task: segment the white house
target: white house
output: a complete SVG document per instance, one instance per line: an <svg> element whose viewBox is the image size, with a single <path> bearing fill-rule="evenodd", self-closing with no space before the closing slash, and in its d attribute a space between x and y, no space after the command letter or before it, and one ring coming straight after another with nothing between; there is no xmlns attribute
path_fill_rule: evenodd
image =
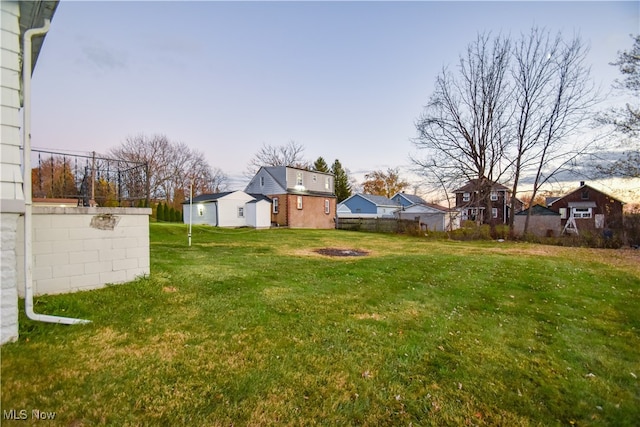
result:
<svg viewBox="0 0 640 427"><path fill-rule="evenodd" d="M257 194L249 194L239 190L239 191L204 194L193 198L193 201L186 200L183 204L183 217L184 223L201 224L223 227L240 227L269 228L271 224L271 200L265 196Z"/></svg>
<svg viewBox="0 0 640 427"><path fill-rule="evenodd" d="M453 210L437 205L424 202L425 203L411 205L403 208L395 213L396 217L400 219L419 220L421 229L425 231L446 231L456 229L460 227L460 215L458 211Z"/></svg>

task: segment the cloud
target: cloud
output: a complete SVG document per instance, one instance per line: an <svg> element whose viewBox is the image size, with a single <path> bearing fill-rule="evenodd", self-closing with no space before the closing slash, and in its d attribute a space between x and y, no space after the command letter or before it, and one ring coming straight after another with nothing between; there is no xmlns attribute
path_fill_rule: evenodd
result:
<svg viewBox="0 0 640 427"><path fill-rule="evenodd" d="M127 54L124 52L119 52L114 49L112 49L99 43L91 45L84 45L81 49L85 59L99 69L103 71L119 69L123 69L127 67Z"/></svg>

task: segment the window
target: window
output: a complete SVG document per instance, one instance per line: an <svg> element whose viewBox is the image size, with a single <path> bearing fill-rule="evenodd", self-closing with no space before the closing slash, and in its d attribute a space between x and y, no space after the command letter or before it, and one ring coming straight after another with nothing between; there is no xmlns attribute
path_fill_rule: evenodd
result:
<svg viewBox="0 0 640 427"><path fill-rule="evenodd" d="M297 196L297 209L301 210L303 207L303 200L302 196Z"/></svg>
<svg viewBox="0 0 640 427"><path fill-rule="evenodd" d="M243 218L244 216L244 207L238 207L238 217Z"/></svg>
<svg viewBox="0 0 640 427"><path fill-rule="evenodd" d="M260 185L263 186L264 186L265 180L264 181L264 176L261 176L260 179Z"/></svg>
<svg viewBox="0 0 640 427"><path fill-rule="evenodd" d="M315 183L317 181L317 177L314 173L314 175L312 175L312 181Z"/></svg>
<svg viewBox="0 0 640 427"><path fill-rule="evenodd" d="M470 193L466 192L464 193L463 194L463 202L469 202L470 200Z"/></svg>
<svg viewBox="0 0 640 427"><path fill-rule="evenodd" d="M576 218L590 218L592 217L592 213L591 208L573 208L573 216Z"/></svg>
<svg viewBox="0 0 640 427"><path fill-rule="evenodd" d="M325 198L324 209L325 214L329 214L330 212L330 202L327 198L326 200Z"/></svg>
<svg viewBox="0 0 640 427"><path fill-rule="evenodd" d="M326 177L325 182L325 188L326 190L330 190L331 186L331 184L330 177Z"/></svg>
<svg viewBox="0 0 640 427"><path fill-rule="evenodd" d="M278 213L279 204L279 200L276 196L273 200L272 205L273 213L276 214Z"/></svg>
<svg viewBox="0 0 640 427"><path fill-rule="evenodd" d="M559 208L559 212L561 216L561 219L567 219L567 208Z"/></svg>
<svg viewBox="0 0 640 427"><path fill-rule="evenodd" d="M303 184L303 176L302 172L298 172L296 178L296 186L302 186Z"/></svg>
<svg viewBox="0 0 640 427"><path fill-rule="evenodd" d="M197 207L198 212L198 216L203 216L204 214L204 206L200 204Z"/></svg>
<svg viewBox="0 0 640 427"><path fill-rule="evenodd" d="M498 218L498 209L496 208L492 208L492 218Z"/></svg>
<svg viewBox="0 0 640 427"><path fill-rule="evenodd" d="M587 190L583 190L581 193L581 198L584 200L588 200L589 198L589 191Z"/></svg>
<svg viewBox="0 0 640 427"><path fill-rule="evenodd" d="M498 199L498 193L494 191L492 191L490 195L490 200L493 201L497 201Z"/></svg>

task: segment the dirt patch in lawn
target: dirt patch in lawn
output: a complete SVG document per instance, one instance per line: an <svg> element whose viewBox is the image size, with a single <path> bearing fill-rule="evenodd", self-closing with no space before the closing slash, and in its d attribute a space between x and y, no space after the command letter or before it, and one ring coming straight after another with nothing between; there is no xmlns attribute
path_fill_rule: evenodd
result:
<svg viewBox="0 0 640 427"><path fill-rule="evenodd" d="M334 257L358 257L370 255L368 251L355 249L333 248L319 248L312 251L321 255L329 256Z"/></svg>

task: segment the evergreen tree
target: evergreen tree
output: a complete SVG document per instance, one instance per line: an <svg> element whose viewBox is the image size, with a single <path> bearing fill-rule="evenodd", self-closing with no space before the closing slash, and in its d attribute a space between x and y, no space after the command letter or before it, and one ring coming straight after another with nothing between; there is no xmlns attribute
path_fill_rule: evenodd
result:
<svg viewBox="0 0 640 427"><path fill-rule="evenodd" d="M159 221L164 221L164 211L162 203L161 202L157 205L156 212L156 219Z"/></svg>
<svg viewBox="0 0 640 427"><path fill-rule="evenodd" d="M326 162L323 157L318 157L318 159L314 162L313 166L313 170L315 171L327 173L330 171L328 164Z"/></svg>
<svg viewBox="0 0 640 427"><path fill-rule="evenodd" d="M351 196L352 192L347 171L343 168L339 160L337 158L333 164L331 168L331 172L335 178L335 193L338 204Z"/></svg>
<svg viewBox="0 0 640 427"><path fill-rule="evenodd" d="M163 206L163 219L165 222L169 222L171 221L169 207L167 203L166 202Z"/></svg>

